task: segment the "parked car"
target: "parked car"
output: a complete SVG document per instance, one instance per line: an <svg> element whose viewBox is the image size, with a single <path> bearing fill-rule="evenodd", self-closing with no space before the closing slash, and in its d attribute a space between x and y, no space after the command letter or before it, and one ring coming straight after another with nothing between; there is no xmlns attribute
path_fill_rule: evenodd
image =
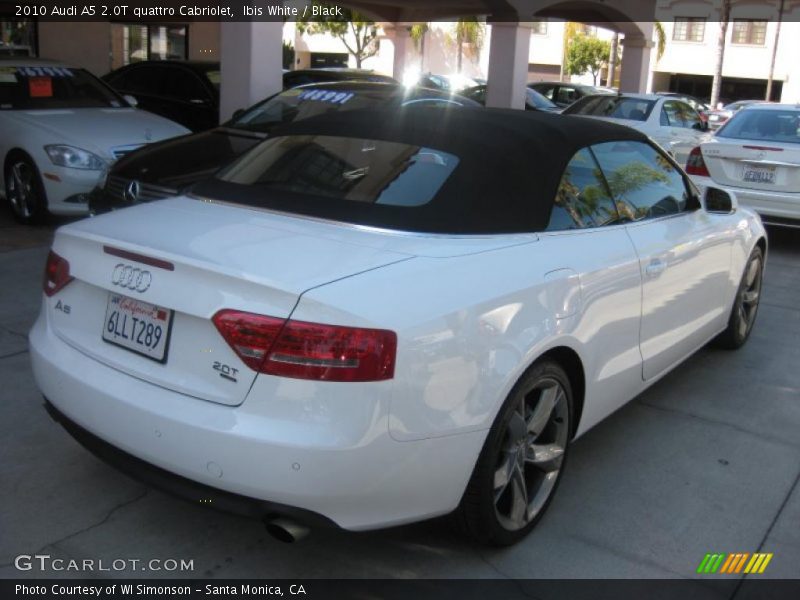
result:
<svg viewBox="0 0 800 600"><path fill-rule="evenodd" d="M436 89L444 91L461 93L466 89L481 85L482 82L462 74L444 75L429 73L421 74L415 85L432 89Z"/></svg>
<svg viewBox="0 0 800 600"><path fill-rule="evenodd" d="M708 114L708 118L709 128L713 131L718 129L729 119L740 110L750 105L762 102L761 100L741 100L724 105L722 109L710 110Z"/></svg>
<svg viewBox="0 0 800 600"><path fill-rule="evenodd" d="M195 132L204 131L219 125L219 110L220 62L182 61L142 61L118 69L104 76L104 80L121 93L129 95L136 99L139 107L178 122ZM346 81L367 81L397 83L394 79L368 70L337 68L321 68L283 72L283 88L287 89L311 83Z"/></svg>
<svg viewBox="0 0 800 600"><path fill-rule="evenodd" d="M613 91L607 88L601 88L594 86L564 82L537 82L528 84L528 87L536 91L560 107L565 108L581 98L592 95L603 94L614 95Z"/></svg>
<svg viewBox="0 0 800 600"><path fill-rule="evenodd" d="M688 104L698 113L702 120L707 122L710 109L709 105L705 103L701 100L693 96L676 92L657 92L657 95L668 97L679 100Z"/></svg>
<svg viewBox="0 0 800 600"><path fill-rule="evenodd" d="M328 83L344 81L360 81L397 84L398 82L392 77L378 73L374 71L365 69L358 69L330 67L328 68L304 69L286 72L283 76L283 85L284 89L315 83Z"/></svg>
<svg viewBox="0 0 800 600"><path fill-rule="evenodd" d="M465 531L485 544L511 544L523 538L543 515L564 473L572 441L713 339L732 349L746 343L756 317L766 246L765 233L757 214L736 207L735 196L710 187L703 200L675 162L641 132L607 122L516 110L442 110L411 106L399 110L367 109L326 114L287 124L187 195L68 224L57 231L47 263L42 311L28 338L34 377L53 415L75 438L113 464L186 498L268 519L274 534L290 540L304 521L364 531L456 512Z"/></svg>
<svg viewBox="0 0 800 600"><path fill-rule="evenodd" d="M548 112L561 112L561 108L531 88L527 87L525 89L526 98L525 107L526 110L538 110ZM465 89L460 92L461 96L471 99L485 106L488 86L484 84L480 85Z"/></svg>
<svg viewBox="0 0 800 600"><path fill-rule="evenodd" d="M609 119L636 129L650 136L674 157L680 165L684 165L692 149L708 136L706 124L692 107L682 101L665 96L642 94L619 94L614 96L604 95L584 97L562 112L566 115L578 115Z"/></svg>
<svg viewBox="0 0 800 600"><path fill-rule="evenodd" d="M448 93L420 88L407 88L398 84L363 82L335 82L320 84L313 84L287 90L236 114L231 120L214 129L154 145L126 157L115 164L102 185L92 193L89 205L93 215L139 203L177 195L198 181L210 175L266 138L275 126L322 113L371 107L417 104L436 105L442 107L481 107L477 102Z"/></svg>
<svg viewBox="0 0 800 600"><path fill-rule="evenodd" d="M137 100L138 107L180 123L193 131L201 131L216 126L219 122L219 103L220 65L216 62L158 60L160 61L143 61L124 66L103 76L103 80L119 92L133 97Z"/></svg>
<svg viewBox="0 0 800 600"><path fill-rule="evenodd" d="M772 104L753 104L739 111L710 139L693 150L685 168L699 188L712 186L735 192L740 203L758 212L766 224L800 228L800 105Z"/></svg>
<svg viewBox="0 0 800 600"><path fill-rule="evenodd" d="M3 162L0 179L7 203L18 221L28 223L40 221L48 214L87 214L88 194L97 184L108 165L133 150L147 144L187 133L183 126L158 116L131 107L125 99L87 71L53 61L14 58L0 61L0 156Z"/></svg>

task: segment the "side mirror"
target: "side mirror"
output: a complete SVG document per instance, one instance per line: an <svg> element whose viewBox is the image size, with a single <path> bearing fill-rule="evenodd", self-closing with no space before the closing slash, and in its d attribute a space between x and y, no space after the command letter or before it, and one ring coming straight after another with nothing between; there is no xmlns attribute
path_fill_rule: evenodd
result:
<svg viewBox="0 0 800 600"><path fill-rule="evenodd" d="M704 132L708 131L708 123L707 121L703 121L701 120L700 122L696 123L692 126L693 129Z"/></svg>
<svg viewBox="0 0 800 600"><path fill-rule="evenodd" d="M245 109L241 108L236 110L235 110L232 116L232 120L236 120L240 117L245 113Z"/></svg>
<svg viewBox="0 0 800 600"><path fill-rule="evenodd" d="M705 193L705 208L707 212L715 214L731 214L735 212L738 205L735 195L731 192L721 189L713 187L707 187Z"/></svg>
<svg viewBox="0 0 800 600"><path fill-rule="evenodd" d="M138 101L134 96L130 95L124 95L123 98L128 105L133 108L136 108L138 105Z"/></svg>

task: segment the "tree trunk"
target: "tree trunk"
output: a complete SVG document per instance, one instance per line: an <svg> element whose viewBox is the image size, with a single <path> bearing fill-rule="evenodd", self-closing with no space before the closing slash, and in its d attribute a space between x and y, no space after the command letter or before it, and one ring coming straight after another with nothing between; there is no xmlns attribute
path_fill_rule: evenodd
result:
<svg viewBox="0 0 800 600"><path fill-rule="evenodd" d="M730 8L731 0L722 0L722 6L720 12L720 30L718 39L716 63L714 73L710 100L711 108L715 109L719 100L724 59L725 44L730 13Z"/></svg>
<svg viewBox="0 0 800 600"><path fill-rule="evenodd" d="M784 0L780 0L779 10L773 49L767 83L765 97L765 101L771 101L773 83L775 66L780 36L782 19L783 18L785 2Z"/></svg>
<svg viewBox="0 0 800 600"><path fill-rule="evenodd" d="M611 48L608 67L608 75L606 85L609 87L613 87L615 79L618 46L619 40L619 33L615 31L611 43Z"/></svg>
<svg viewBox="0 0 800 600"><path fill-rule="evenodd" d="M461 74L462 70L463 54L463 42L460 24L458 26L456 38L457 48L457 73Z"/></svg>

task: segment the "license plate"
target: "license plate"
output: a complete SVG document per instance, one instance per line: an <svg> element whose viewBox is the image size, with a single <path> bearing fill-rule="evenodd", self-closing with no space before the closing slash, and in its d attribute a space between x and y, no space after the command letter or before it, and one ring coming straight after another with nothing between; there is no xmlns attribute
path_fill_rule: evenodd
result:
<svg viewBox="0 0 800 600"><path fill-rule="evenodd" d="M102 335L103 340L159 362L166 362L168 345L171 329L173 311L118 294L110 293L108 300Z"/></svg>
<svg viewBox="0 0 800 600"><path fill-rule="evenodd" d="M758 183L774 184L775 180L775 168L755 168L745 167L743 171L743 181L747 182Z"/></svg>

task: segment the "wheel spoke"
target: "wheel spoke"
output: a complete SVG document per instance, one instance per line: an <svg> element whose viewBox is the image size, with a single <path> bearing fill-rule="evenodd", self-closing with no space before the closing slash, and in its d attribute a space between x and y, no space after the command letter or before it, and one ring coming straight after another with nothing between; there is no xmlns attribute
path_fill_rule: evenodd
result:
<svg viewBox="0 0 800 600"><path fill-rule="evenodd" d="M547 425L549 421L556 403L560 400L563 393L559 385L555 384L541 391L538 402L527 422L527 432L535 436L540 435Z"/></svg>
<svg viewBox="0 0 800 600"><path fill-rule="evenodd" d="M747 305L751 305L756 304L758 300L761 292L757 289L753 289L743 293L742 298L742 302Z"/></svg>
<svg viewBox="0 0 800 600"><path fill-rule="evenodd" d="M516 468L516 454L507 454L503 459L502 464L495 470L494 479L494 493L495 501L496 503L505 491L512 478L514 471Z"/></svg>
<svg viewBox="0 0 800 600"><path fill-rule="evenodd" d="M756 280L757 275L759 270L759 264L760 264L758 260L752 260L748 266L746 277L746 284L748 288L752 287Z"/></svg>
<svg viewBox="0 0 800 600"><path fill-rule="evenodd" d="M512 483L512 503L509 518L516 524L523 525L527 522L528 506L528 499L527 486L524 474L520 468L515 468Z"/></svg>
<svg viewBox="0 0 800 600"><path fill-rule="evenodd" d="M746 335L749 324L748 317L743 304L739 306L738 313L738 320L737 327L739 335L743 337Z"/></svg>
<svg viewBox="0 0 800 600"><path fill-rule="evenodd" d="M518 412L514 412L508 424L508 435L510 444L513 445L525 438L526 432L526 424L524 418Z"/></svg>
<svg viewBox="0 0 800 600"><path fill-rule="evenodd" d="M546 473L559 470L563 461L564 449L561 445L553 443L540 445L531 444L527 449L525 461Z"/></svg>

